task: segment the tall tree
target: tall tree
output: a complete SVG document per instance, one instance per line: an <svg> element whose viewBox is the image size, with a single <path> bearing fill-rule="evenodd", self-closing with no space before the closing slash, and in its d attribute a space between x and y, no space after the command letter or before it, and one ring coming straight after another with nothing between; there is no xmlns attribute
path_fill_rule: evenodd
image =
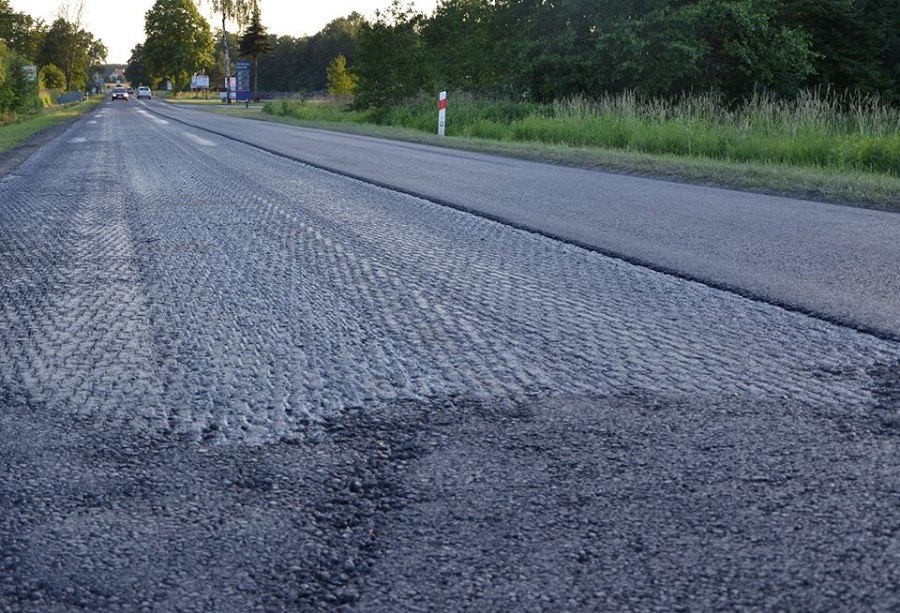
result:
<svg viewBox="0 0 900 613"><path fill-rule="evenodd" d="M190 84L190 75L200 70L208 68L213 62L213 40L209 24L202 16L194 3L190 0L158 0L145 15L145 30L146 38L142 50L142 57L148 76L157 81L170 79L176 92L181 91Z"/></svg>
<svg viewBox="0 0 900 613"><path fill-rule="evenodd" d="M143 53L143 44L138 44L131 50L131 54L125 69L125 75L129 82L134 85L139 85L144 84L152 87L157 84L152 82L147 72L144 62Z"/></svg>
<svg viewBox="0 0 900 613"><path fill-rule="evenodd" d="M105 60L105 48L100 41L95 41L93 35L83 29L84 0L64 1L57 10L56 17L43 39L37 59L39 65L55 64L64 72L66 79L66 89L71 90L76 87L80 88L86 86L89 67L93 59ZM92 45L95 58L91 57Z"/></svg>
<svg viewBox="0 0 900 613"><path fill-rule="evenodd" d="M816 53L815 64L816 71L807 84L828 86L838 90L859 90L866 93L878 93L888 99L900 102L900 27L900 2L877 0L782 0L781 18L791 27L802 28L811 35L813 49Z"/></svg>
<svg viewBox="0 0 900 613"><path fill-rule="evenodd" d="M65 89L70 91L75 83L84 82L87 76L86 69L88 59L87 50L83 43L83 39L75 25L58 16L52 24L44 37L37 59L39 66L53 64L60 68L65 76Z"/></svg>
<svg viewBox="0 0 900 613"><path fill-rule="evenodd" d="M423 15L401 5L399 0L395 0L386 13L376 13L377 20L373 23L364 23L360 31L357 49L355 69L359 79L356 98L354 104L361 108L385 108L408 97L432 89L421 31L425 19Z"/></svg>
<svg viewBox="0 0 900 613"><path fill-rule="evenodd" d="M426 21L423 30L423 37L431 63L434 67L434 75L442 89L456 89L479 92L489 91L496 81L495 77L498 66L493 48L490 26L494 10L492 0L443 0L436 8L433 16Z"/></svg>
<svg viewBox="0 0 900 613"><path fill-rule="evenodd" d="M258 97L258 85L259 81L258 58L262 55L268 54L273 51L274 47L267 32L265 27L261 24L259 7L254 2L253 13L250 22L241 39L239 49L241 58L251 58L254 63L253 74L254 72L254 98Z"/></svg>
<svg viewBox="0 0 900 613"><path fill-rule="evenodd" d="M303 69L301 57L301 47L306 39L287 36L274 36L270 38L274 48L272 54L261 57L258 68L258 72L263 89L270 91L300 91L306 88L301 79Z"/></svg>
<svg viewBox="0 0 900 613"><path fill-rule="evenodd" d="M42 20L32 18L27 14L13 11L8 0L0 0L0 40L6 44L10 52L17 54L34 62L37 57L43 37L47 30L47 27Z"/></svg>
<svg viewBox="0 0 900 613"><path fill-rule="evenodd" d="M346 59L348 65L353 66L355 61L357 43L360 29L365 20L359 13L354 12L345 17L335 19L330 22L319 32L307 38L303 50L303 57L302 61L305 66L302 77L306 88L312 90L322 90L327 86L326 73L327 66L339 55L343 55Z"/></svg>
<svg viewBox="0 0 900 613"><path fill-rule="evenodd" d="M258 0L208 0L214 13L222 15L222 40L224 48L225 75L226 81L226 101L231 104L230 79L231 75L230 56L226 24L229 19L235 22L239 28L243 27L247 22L254 9L258 9Z"/></svg>

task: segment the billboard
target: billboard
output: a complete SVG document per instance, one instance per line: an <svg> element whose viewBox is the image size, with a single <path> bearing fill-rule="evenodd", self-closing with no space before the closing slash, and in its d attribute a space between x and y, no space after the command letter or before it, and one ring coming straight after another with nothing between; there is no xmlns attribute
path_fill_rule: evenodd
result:
<svg viewBox="0 0 900 613"><path fill-rule="evenodd" d="M235 63L236 71L236 96L238 101L247 101L251 99L251 61L242 60Z"/></svg>
<svg viewBox="0 0 900 613"><path fill-rule="evenodd" d="M208 89L209 87L210 80L208 75L193 75L191 79L191 89Z"/></svg>

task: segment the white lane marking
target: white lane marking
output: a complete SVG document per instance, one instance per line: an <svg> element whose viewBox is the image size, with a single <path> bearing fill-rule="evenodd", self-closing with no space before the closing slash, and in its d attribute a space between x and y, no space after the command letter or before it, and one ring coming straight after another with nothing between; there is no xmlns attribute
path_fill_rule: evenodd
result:
<svg viewBox="0 0 900 613"><path fill-rule="evenodd" d="M162 119L146 110L142 109L138 109L137 112L146 116L150 119L159 124L163 125L167 125L170 123L166 120Z"/></svg>
<svg viewBox="0 0 900 613"><path fill-rule="evenodd" d="M84 137L74 137L69 139L68 138L68 143L73 144L85 143L88 140Z"/></svg>
<svg viewBox="0 0 900 613"><path fill-rule="evenodd" d="M215 143L209 140L188 132L185 132L184 135L197 144L208 147L215 147L216 145Z"/></svg>

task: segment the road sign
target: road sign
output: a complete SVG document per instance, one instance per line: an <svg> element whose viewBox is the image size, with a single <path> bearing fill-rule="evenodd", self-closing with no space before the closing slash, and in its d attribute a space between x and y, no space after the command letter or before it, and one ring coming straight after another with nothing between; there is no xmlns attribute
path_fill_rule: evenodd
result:
<svg viewBox="0 0 900 613"><path fill-rule="evenodd" d="M250 61L244 60L240 60L235 63L236 71L236 99L239 101L246 101L251 99L251 69L252 65Z"/></svg>

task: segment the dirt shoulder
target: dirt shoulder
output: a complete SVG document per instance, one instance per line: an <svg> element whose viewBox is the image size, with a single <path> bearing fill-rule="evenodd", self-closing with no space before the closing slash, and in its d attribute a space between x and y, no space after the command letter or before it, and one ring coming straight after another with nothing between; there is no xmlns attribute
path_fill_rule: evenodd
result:
<svg viewBox="0 0 900 613"><path fill-rule="evenodd" d="M77 118L74 118L70 121L66 121L59 123L33 134L29 137L21 144L5 151L0 151L0 178L13 172L23 163L36 151L44 145L64 132Z"/></svg>

